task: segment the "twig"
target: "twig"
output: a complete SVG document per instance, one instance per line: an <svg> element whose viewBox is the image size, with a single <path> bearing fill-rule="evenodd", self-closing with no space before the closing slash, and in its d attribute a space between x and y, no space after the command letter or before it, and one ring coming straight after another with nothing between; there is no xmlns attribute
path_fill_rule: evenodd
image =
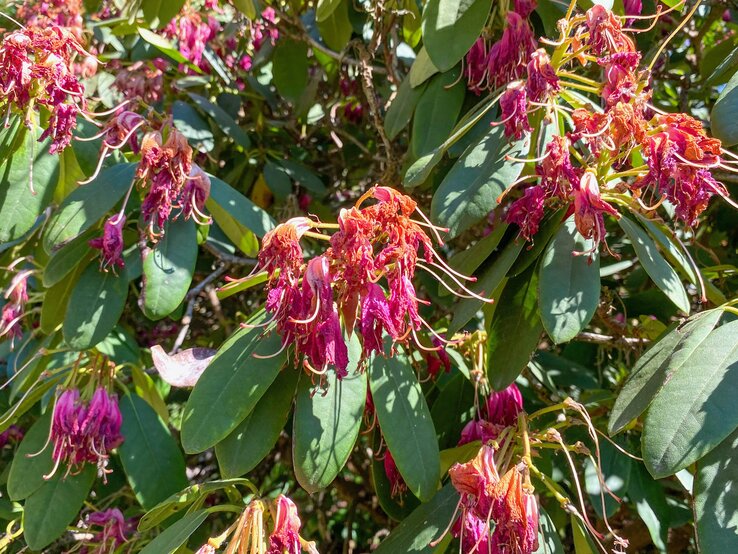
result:
<svg viewBox="0 0 738 554"><path fill-rule="evenodd" d="M634 337L623 337L611 336L598 333L586 332L582 332L577 335L576 340L583 342L599 344L621 343L629 345L645 345L651 343L650 339Z"/></svg>
<svg viewBox="0 0 738 554"><path fill-rule="evenodd" d="M223 264L205 278L187 293L186 298L188 301L185 313L182 319L182 326L177 336L173 347L170 353L172 355L178 352L185 339L191 323L195 305L198 295L211 283L222 275L227 269L227 265Z"/></svg>
<svg viewBox="0 0 738 554"><path fill-rule="evenodd" d="M237 256L222 251L208 242L204 242L202 245L204 249L221 261L227 264L242 266L256 265L257 261L256 259Z"/></svg>

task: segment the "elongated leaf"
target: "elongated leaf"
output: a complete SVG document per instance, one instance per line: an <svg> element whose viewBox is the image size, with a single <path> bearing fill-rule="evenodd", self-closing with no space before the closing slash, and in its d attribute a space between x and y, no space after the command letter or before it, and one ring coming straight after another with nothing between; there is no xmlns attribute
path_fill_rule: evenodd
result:
<svg viewBox="0 0 738 554"><path fill-rule="evenodd" d="M738 115L738 75L736 72L721 92L712 110L711 117L711 131L714 136L722 141L725 146L730 146L738 143L738 130L734 124Z"/></svg>
<svg viewBox="0 0 738 554"><path fill-rule="evenodd" d="M643 457L647 468L654 477L658 478L673 474L693 463L715 447L738 426L738 413L735 409L735 391L738 386L738 320L725 324L711 332L703 342L699 344L679 368L671 372L669 378L655 397L647 412L642 438Z"/></svg>
<svg viewBox="0 0 738 554"><path fill-rule="evenodd" d="M208 516L208 511L204 509L189 513L166 529L141 550L141 554L172 554L187 541L190 536L198 529Z"/></svg>
<svg viewBox="0 0 738 554"><path fill-rule="evenodd" d="M194 101L197 106L213 119L224 133L234 139L236 143L245 149L250 148L251 142L248 135L224 109L201 96L193 93L188 93L189 97Z"/></svg>
<svg viewBox="0 0 738 554"><path fill-rule="evenodd" d="M91 258L91 249L89 245L89 241L94 235L93 231L89 230L67 244L52 255L44 269L43 276L43 287L48 288L53 286L73 271L75 267Z"/></svg>
<svg viewBox="0 0 738 554"><path fill-rule="evenodd" d="M442 71L448 70L463 58L480 35L487 21L492 4L492 0L430 0L425 7L422 20L423 42L434 65Z"/></svg>
<svg viewBox="0 0 738 554"><path fill-rule="evenodd" d="M302 94L308 84L308 48L306 43L287 39L279 41L273 55L273 82L280 94L294 104Z"/></svg>
<svg viewBox="0 0 738 554"><path fill-rule="evenodd" d="M641 264L653 281L679 309L688 314L690 310L690 302L683 285L675 271L658 251L654 242L641 227L626 217L620 217L619 224L631 241Z"/></svg>
<svg viewBox="0 0 738 554"><path fill-rule="evenodd" d="M356 373L355 369L361 357L361 345L355 333L349 343L350 364L348 376L338 381L335 372L330 372L327 376L328 391L324 395L311 393L312 385L311 380L303 377L300 382L296 399L293 427L293 461L296 478L302 487L311 493L327 487L335 478L345 464L355 444L360 428L366 400L367 380L365 372Z"/></svg>
<svg viewBox="0 0 738 554"><path fill-rule="evenodd" d="M488 359L488 378L493 389L502 390L511 384L527 365L538 344L543 328L537 307L537 297L538 277L535 266L531 266L526 272L508 281L500 297L492 319L488 333L487 355Z"/></svg>
<svg viewBox="0 0 738 554"><path fill-rule="evenodd" d="M411 86L410 79L406 77L400 85L394 98L385 116L384 123L385 131L389 139L392 140L407 126L411 119L418 101L425 89L425 84L414 88Z"/></svg>
<svg viewBox="0 0 738 554"><path fill-rule="evenodd" d="M144 278L142 294L143 302L139 301L148 319L157 320L167 316L177 308L184 299L191 283L197 258L197 233L194 221L181 218L166 223L164 236L146 256L143 263Z"/></svg>
<svg viewBox="0 0 738 554"><path fill-rule="evenodd" d="M658 482L654 480L644 467L640 464L632 464L628 489L629 500L635 504L638 514L648 529L654 544L660 551L666 552L667 536L669 524L669 510L664 489Z"/></svg>
<svg viewBox="0 0 738 554"><path fill-rule="evenodd" d="M319 23L326 20L336 9L341 2L341 0L320 0L317 2L316 17L316 21Z"/></svg>
<svg viewBox="0 0 738 554"><path fill-rule="evenodd" d="M620 392L611 412L608 428L611 434L619 432L631 421L643 413L667 380L675 371L679 371L685 364L689 364L695 349L701 345L710 334L722 315L722 310L711 310L697 316L664 336L639 358Z"/></svg>
<svg viewBox="0 0 738 554"><path fill-rule="evenodd" d="M555 526L549 515L543 508L539 506L539 548L532 554L565 554L564 548Z"/></svg>
<svg viewBox="0 0 738 554"><path fill-rule="evenodd" d="M738 465L736 458L738 451L738 432L735 432L699 462L694 486L696 522L697 534L701 552L708 553L734 552L738 546L738 512L735 493L738 486Z"/></svg>
<svg viewBox="0 0 738 554"><path fill-rule="evenodd" d="M66 197L56 213L51 218L43 238L45 251L51 252L83 233L108 213L123 196L131 185L135 172L136 164L119 164L101 172L95 180L78 188Z"/></svg>
<svg viewBox="0 0 738 554"><path fill-rule="evenodd" d="M215 146L215 141L214 136L209 124L203 119L197 110L187 103L177 100L172 105L172 115L173 121L176 127L188 141L192 147L200 151L207 152L212 151Z"/></svg>
<svg viewBox="0 0 738 554"><path fill-rule="evenodd" d="M38 143L36 133L23 129L23 141L14 153L0 165L0 244L12 241L21 237L34 226L37 218L52 199L59 175L59 157L48 153L50 138Z"/></svg>
<svg viewBox="0 0 738 554"><path fill-rule="evenodd" d="M329 16L323 20L318 22L318 28L322 38L328 47L338 51L343 50L350 40L353 30L348 11L348 4L347 0L341 0Z"/></svg>
<svg viewBox="0 0 738 554"><path fill-rule="evenodd" d="M72 291L66 315L64 319L63 330L64 339L70 347L80 350L90 348L105 338L119 320L124 308L128 291L128 280L126 274L116 275L111 272L101 272L96 264L91 264L83 272Z"/></svg>
<svg viewBox="0 0 738 554"><path fill-rule="evenodd" d="M50 334L64 321L70 296L80 276L87 266L88 262L84 260L73 271L45 292L41 309L40 326L43 333Z"/></svg>
<svg viewBox="0 0 738 554"><path fill-rule="evenodd" d="M42 477L51 473L54 465L52 458L53 445L46 445L49 436L51 420L51 410L48 410L28 431L15 453L10 468L7 485L8 494L12 500L21 500L27 498L37 490L46 482Z"/></svg>
<svg viewBox="0 0 738 554"><path fill-rule="evenodd" d="M193 69L198 73L202 73L202 71L196 66L188 61L182 54L168 39L161 35L152 32L145 28L139 27L138 32L142 39L165 55L171 57L176 63L184 64Z"/></svg>
<svg viewBox="0 0 738 554"><path fill-rule="evenodd" d="M458 444L460 433L466 422L471 420L475 411L474 402L475 396L473 384L462 374L458 373L449 382L436 399L431 409L431 415L438 437L439 445L443 448L448 448Z"/></svg>
<svg viewBox="0 0 738 554"><path fill-rule="evenodd" d="M439 69L434 65L429 56L425 47L422 47L418 53L409 72L408 77L410 83L413 88L420 86L431 77L439 72Z"/></svg>
<svg viewBox="0 0 738 554"><path fill-rule="evenodd" d="M261 328L239 330L223 345L194 388L184 409L181 440L185 451L189 453L201 452L223 440L252 410L276 377L286 360L285 352L269 358L257 358L252 355L256 353L262 356L269 356L280 350L281 340L276 332L264 339Z"/></svg>
<svg viewBox="0 0 738 554"><path fill-rule="evenodd" d="M505 136L502 126L493 127L479 142L469 147L448 173L434 195L431 207L431 215L433 220L450 229L449 236L454 237L486 217L497 205L497 197L518 178L524 165L506 160L506 156L521 157L528 147L528 140L524 139L510 144Z"/></svg>
<svg viewBox="0 0 738 554"><path fill-rule="evenodd" d="M64 471L60 469L50 480L46 482L26 500L24 508L23 519L24 537L29 547L33 550L40 550L61 536L69 525L73 522L89 492L96 475L96 467L88 464L81 473L64 477Z"/></svg>
<svg viewBox="0 0 738 554"><path fill-rule="evenodd" d="M387 445L392 454L398 469L407 484L410 491L422 501L427 501L433 497L438 485L440 467L438 443L431 416L420 386L408 361L403 357L385 358L377 355L371 363L369 381L379 423Z"/></svg>
<svg viewBox="0 0 738 554"><path fill-rule="evenodd" d="M413 122L411 144L412 152L415 157L420 157L430 153L444 142L453 129L460 113L465 95L465 87L462 82L457 82L459 71L455 70L434 77L422 93L418 101Z"/></svg>
<svg viewBox="0 0 738 554"><path fill-rule="evenodd" d="M574 255L574 252L587 252L592 246L591 241L585 240L578 232L572 218L565 223L549 245L541 260L539 286L539 304L542 322L546 331L555 343L567 342L577 336L586 326L593 316L599 303L600 288L599 265L599 255L595 255L591 260L588 256Z"/></svg>
<svg viewBox="0 0 738 554"><path fill-rule="evenodd" d="M211 185L210 195L206 202L206 206L215 221L236 247L249 256L256 256L259 248L256 237L263 237L274 225L272 218L262 209L257 206L229 185L216 177L210 175Z"/></svg>
<svg viewBox="0 0 738 554"><path fill-rule="evenodd" d="M120 399L120 408L123 419L121 430L124 441L118 449L125 473L137 499L145 509L149 509L187 485L184 460L180 449L164 423L148 403L135 394L129 394Z"/></svg>
<svg viewBox="0 0 738 554"><path fill-rule="evenodd" d="M141 4L146 23L160 27L164 26L178 14L186 0L147 0Z"/></svg>
<svg viewBox="0 0 738 554"><path fill-rule="evenodd" d="M257 466L273 448L289 417L297 383L300 373L287 367L277 377L256 405L253 410L226 438L215 446L215 450L221 472L224 478L235 477L246 474Z"/></svg>
<svg viewBox="0 0 738 554"><path fill-rule="evenodd" d="M428 503L421 505L391 532L388 538L380 544L379 548L375 550L375 554L394 554L398 553L429 554L440 551L441 545L431 546L429 544L439 537L449 524L459 501L459 494L450 483L438 491Z"/></svg>

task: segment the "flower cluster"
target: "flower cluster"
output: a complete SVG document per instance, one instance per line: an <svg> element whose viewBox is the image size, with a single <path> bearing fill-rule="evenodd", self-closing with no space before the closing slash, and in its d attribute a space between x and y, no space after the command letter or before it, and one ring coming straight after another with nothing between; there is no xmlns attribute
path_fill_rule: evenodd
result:
<svg viewBox="0 0 738 554"><path fill-rule="evenodd" d="M664 199L674 206L675 218L693 227L713 195L727 197L727 189L711 175L714 168L732 169L723 161L720 141L707 136L700 122L685 114L661 114L650 104L649 73L640 68L641 55L624 27L624 19L597 3L584 14L571 16L558 22L563 36L556 42L540 41L555 47L551 55L529 38L530 28L521 20L529 14L528 7L516 2L502 37L488 52L482 37L467 54L465 70L470 88L477 91L510 82L499 97L500 121L492 125L504 125L504 133L512 142L533 135L532 158L510 161L527 164L517 184L527 183L517 198L509 204L505 218L518 226L522 237L532 242L548 208L567 206L581 235L592 241L591 255L605 239L605 216L621 217L611 200L624 194L640 203L645 210L656 209ZM570 112L571 127L567 133L557 128L538 156L537 145L546 125L557 124L561 112ZM569 92L597 94L604 109L599 110ZM571 68L575 61L585 69L594 63L602 80L590 78ZM640 2L629 2L626 13L633 17L641 12ZM633 159L645 159L645 164L633 166ZM492 70L488 57L500 66ZM645 197L656 199L647 205L642 202ZM503 77L499 83L491 75ZM492 56L493 50L505 53Z"/></svg>
<svg viewBox="0 0 738 554"><path fill-rule="evenodd" d="M70 144L77 117L85 108L84 88L73 70L72 58L76 54L87 55L75 36L67 28L56 26L42 27L28 27L5 35L0 46L0 110L9 114L13 113L23 118L25 124L31 129L35 123L33 113L40 107L47 109L50 115L47 126L39 140L51 138L50 153L60 152Z"/></svg>
<svg viewBox="0 0 738 554"><path fill-rule="evenodd" d="M419 299L412 281L417 267L440 280L440 272L462 287L458 274L447 265L433 248L431 240L423 227L438 230L428 222L416 221L410 217L417 211L424 218L412 199L388 187L376 186L363 196L353 208L341 210L337 225L317 223L307 218L295 218L280 225L264 237L257 268L268 273L266 308L282 337L283 349L293 344L296 357L304 357L305 368L321 374L331 365L340 377L347 375L348 351L341 325L341 319L348 334L358 330L361 334L364 359L374 352L383 353L383 338L386 334L395 342L407 342L411 336L421 349L434 351L442 347L423 347L416 332L424 328L436 334L419 313ZM300 239L306 236L330 240L330 246L324 253L304 263ZM309 229L337 227L336 231L330 238ZM374 205L360 207L367 198L377 200ZM379 284L384 281L386 290Z"/></svg>
<svg viewBox="0 0 738 554"><path fill-rule="evenodd" d="M82 400L78 388L66 389L58 397L53 410L49 439L53 444L52 457L55 465L50 474L44 476L45 480L51 478L61 464L67 464L66 475L79 473L86 463L95 463L105 476L108 456L108 452L122 443L123 438L120 432L122 421L116 395L109 394L104 387L97 387L88 403Z"/></svg>
<svg viewBox="0 0 738 554"><path fill-rule="evenodd" d="M149 61L137 61L125 67L121 67L114 61L110 64L116 71L116 76L113 85L126 100L140 100L148 104L154 104L162 100L164 92L164 73L168 65L167 61L159 57Z"/></svg>
<svg viewBox="0 0 738 554"><path fill-rule="evenodd" d="M495 451L491 446L483 445L475 458L468 462L452 466L449 473L453 485L461 495L460 504L461 512L452 529L453 534L460 539L462 552L468 554L475 552L488 552L496 554L529 554L538 548L538 506L527 473L527 467L523 464L513 466L500 477L495 459ZM494 521L494 529L490 534L490 521Z"/></svg>
<svg viewBox="0 0 738 554"><path fill-rule="evenodd" d="M303 551L312 554L318 554L315 544L304 539L300 536L301 521L295 503L286 496L280 494L268 507L265 501L260 499L254 499L246 507L241 515L234 524L221 535L211 538L197 550L195 554L212 554L228 540L227 552L263 552L267 554L298 554ZM269 516L272 520L272 532L267 536L264 519Z"/></svg>
<svg viewBox="0 0 738 554"><path fill-rule="evenodd" d="M82 42L83 25L82 10L82 0L26 0L18 8L15 15L18 20L23 21L26 27L35 27L40 28L53 26L64 27L70 30L78 41Z"/></svg>
<svg viewBox="0 0 738 554"><path fill-rule="evenodd" d="M0 435L0 449L9 444L13 443L17 444L23 439L24 435L24 430L16 425L11 425L4 431Z"/></svg>
<svg viewBox="0 0 738 554"><path fill-rule="evenodd" d="M208 43L214 38L221 29L220 24L212 14L204 18L200 11L189 5L165 27L164 34L169 37L176 39L180 53L189 61L203 71L208 72L210 68L208 63L203 60L203 54ZM185 66L181 66L180 70L187 72L193 72Z"/></svg>

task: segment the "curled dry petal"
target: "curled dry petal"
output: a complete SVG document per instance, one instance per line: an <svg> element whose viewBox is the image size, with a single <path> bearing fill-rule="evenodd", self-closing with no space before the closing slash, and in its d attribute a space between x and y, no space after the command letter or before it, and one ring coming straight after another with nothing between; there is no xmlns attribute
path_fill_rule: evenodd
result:
<svg viewBox="0 0 738 554"><path fill-rule="evenodd" d="M212 359L216 351L208 348L191 348L169 356L160 345L153 345L151 351L154 365L164 381L175 387L193 387Z"/></svg>

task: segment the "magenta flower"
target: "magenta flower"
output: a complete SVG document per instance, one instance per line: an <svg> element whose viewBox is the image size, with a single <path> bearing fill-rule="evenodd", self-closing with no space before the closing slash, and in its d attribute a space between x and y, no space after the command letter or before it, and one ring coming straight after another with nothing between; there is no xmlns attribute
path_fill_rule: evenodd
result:
<svg viewBox="0 0 738 554"><path fill-rule="evenodd" d="M113 551L119 546L126 543L129 537L135 529L135 523L131 520L127 520L118 508L111 508L103 511L92 512L87 518L87 522L90 527L98 527L103 528L94 534L92 538L87 540L85 545L80 552L83 554L106 554Z"/></svg>
<svg viewBox="0 0 738 554"><path fill-rule="evenodd" d="M364 342L363 346L366 353L383 351L382 337L386 333L394 337L397 334L395 329L387 299L384 292L380 286L374 283L368 283L365 294L362 296L360 328Z"/></svg>
<svg viewBox="0 0 738 554"><path fill-rule="evenodd" d="M301 523L296 507L293 501L284 495L279 495L276 501L276 515L274 519L274 529L272 533L269 537L269 543L268 554L299 554L301 550L301 546L299 534Z"/></svg>
<svg viewBox="0 0 738 554"><path fill-rule="evenodd" d="M464 75L467 81L467 88L471 91L478 95L486 89L488 76L488 56L486 40L480 36L466 55L464 66Z"/></svg>
<svg viewBox="0 0 738 554"><path fill-rule="evenodd" d="M594 240L590 254L596 250L600 242L604 241L606 233L604 221L604 214L606 213L617 218L621 217L616 209L602 199L596 175L591 171L586 171L574 191L574 210L575 224L579 232L583 237Z"/></svg>
<svg viewBox="0 0 738 554"><path fill-rule="evenodd" d="M101 250L101 254L100 263L101 269L114 268L123 268L125 265L122 255L124 245L123 236L123 227L125 226L126 216L122 214L116 214L108 219L104 226L102 236L96 238L89 241L89 245L93 248Z"/></svg>
<svg viewBox="0 0 738 554"><path fill-rule="evenodd" d="M606 102L608 106L614 106L620 102L627 103L637 95L640 78L635 74L641 56L638 52L619 52L598 59L598 64L604 68L605 82L601 95Z"/></svg>
<svg viewBox="0 0 738 554"><path fill-rule="evenodd" d="M208 224L212 221L210 217L204 213L205 204L210 194L211 184L209 176L198 166L193 164L190 174L183 188L182 194L183 200L182 207L185 219L193 218L199 224Z"/></svg>
<svg viewBox="0 0 738 554"><path fill-rule="evenodd" d="M279 37L279 32L276 26L276 11L271 7L267 7L262 12L261 19L253 23L251 35L252 44L255 52L259 51L267 40L273 45Z"/></svg>
<svg viewBox="0 0 738 554"><path fill-rule="evenodd" d="M491 552L499 552L495 550L491 550L490 541L490 527L489 522L477 517L472 513L467 511L458 518L454 524L452 531L453 536L460 539L461 545L461 554L487 554Z"/></svg>
<svg viewBox="0 0 738 554"><path fill-rule="evenodd" d="M469 511L482 520L487 521L491 512L493 499L492 493L495 486L500 480L494 457L494 448L483 444L476 457L468 462L454 464L449 470L449 474L452 484L461 495L461 504L465 512Z"/></svg>
<svg viewBox="0 0 738 554"><path fill-rule="evenodd" d="M524 196L514 201L510 206L506 215L506 220L519 226L520 230L520 234L526 241L532 241L538 231L540 223L543 218L545 193L544 189L540 185L535 185L527 188L524 193Z"/></svg>
<svg viewBox="0 0 738 554"><path fill-rule="evenodd" d="M24 432L21 428L16 425L12 425L0 434L0 450L6 445L12 443L17 443L21 441L24 436Z"/></svg>
<svg viewBox="0 0 738 554"><path fill-rule="evenodd" d="M480 441L484 444L492 440L496 440L500 432L504 427L497 425L483 419L475 419L468 422L462 430L457 444L459 446L476 441Z"/></svg>
<svg viewBox="0 0 738 554"><path fill-rule="evenodd" d="M630 37L625 34L622 29L622 24L618 18L609 10L600 4L596 4L586 12L586 21L585 25L589 33L588 44L595 56L600 56L608 53L613 54L619 52L632 52L636 51L635 45Z"/></svg>
<svg viewBox="0 0 738 554"><path fill-rule="evenodd" d="M496 523L491 540L491 551L500 554L530 554L538 548L538 505L533 495L523 483L523 477L520 470L515 466L503 475L493 492L495 499L492 505L492 517Z"/></svg>
<svg viewBox="0 0 738 554"><path fill-rule="evenodd" d="M392 456L389 450L387 450L384 457L383 464L385 474L390 484L391 494L392 498L402 498L403 494L407 491L407 485L404 479L400 473Z"/></svg>
<svg viewBox="0 0 738 554"><path fill-rule="evenodd" d="M523 411L523 402L521 393L516 384L514 382L502 391L493 391L490 395L486 403L487 413L487 420L493 424L505 426L513 426L517 424L518 414Z"/></svg>
<svg viewBox="0 0 738 554"><path fill-rule="evenodd" d="M510 84L500 98L499 102L502 121L499 123L504 125L505 135L512 140L520 140L524 133L532 132L532 128L529 123L527 111L527 94L524 84L520 82L516 82Z"/></svg>
<svg viewBox="0 0 738 554"><path fill-rule="evenodd" d="M550 58L544 49L538 49L531 54L527 69L528 74L526 84L527 97L534 102L539 102L543 100L551 94L560 91L559 79L550 63Z"/></svg>
<svg viewBox="0 0 738 554"><path fill-rule="evenodd" d="M541 177L540 186L544 191L547 199L555 197L564 200L568 199L573 188L573 183L578 182L579 177L571 162L569 150L570 142L568 138L555 134L547 145L544 158L536 167L536 173Z"/></svg>
<svg viewBox="0 0 738 554"><path fill-rule="evenodd" d="M525 73L530 56L536 49L536 41L529 23L518 13L512 11L507 13L507 24L500 39L491 46L487 59L488 63L487 74L492 88L500 87L522 77Z"/></svg>

